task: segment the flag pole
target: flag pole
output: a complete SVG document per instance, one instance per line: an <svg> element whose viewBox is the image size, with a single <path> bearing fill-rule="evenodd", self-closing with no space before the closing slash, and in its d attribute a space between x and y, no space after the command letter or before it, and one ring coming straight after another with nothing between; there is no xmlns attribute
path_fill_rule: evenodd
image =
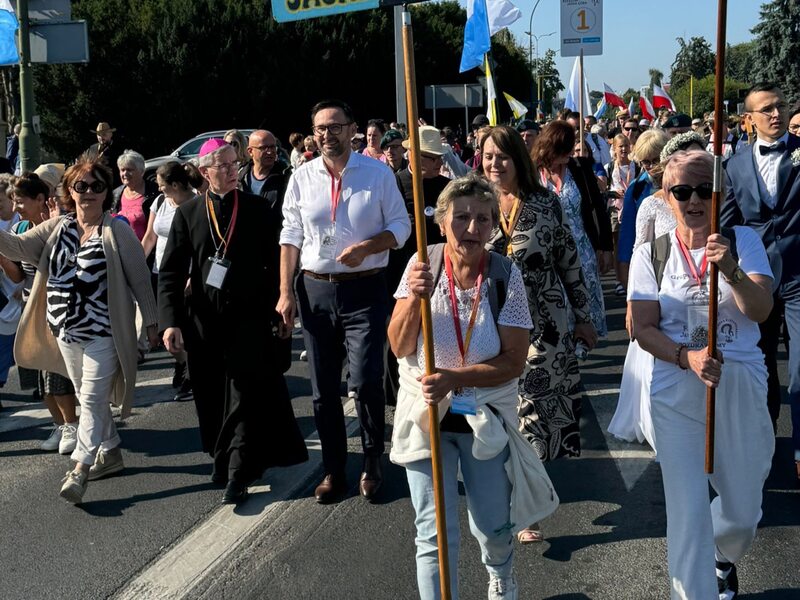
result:
<svg viewBox="0 0 800 600"><path fill-rule="evenodd" d="M579 116L580 114L579 123L579 133L580 155L582 158L584 151L584 134L585 136L584 127L584 66L583 62L584 58L583 50L581 47L579 58Z"/></svg>
<svg viewBox="0 0 800 600"><path fill-rule="evenodd" d="M415 68L413 48L413 33L410 13L404 4L402 16L402 29L405 75L405 84L409 134L410 157L414 202L414 218L416 231L417 255L420 262L428 262L422 180L422 174L418 128L418 116ZM451 600L445 505L444 495L438 407L435 403L428 406L429 427L437 536L441 596L442 600ZM426 376L435 373L433 335L430 304L430 299L423 297L421 301L421 318Z"/></svg>
<svg viewBox="0 0 800 600"><path fill-rule="evenodd" d="M713 130L714 134L713 152L714 156L714 169L711 214L711 234L718 233L720 229L719 224L720 202L722 190L723 168L722 169L723 151L722 129L725 67L727 0L718 0L717 45L714 106L715 114ZM716 358L718 303L718 269L716 264L712 263L709 270L709 286L708 355ZM708 386L706 398L706 428L705 473L714 473L715 413L716 389Z"/></svg>

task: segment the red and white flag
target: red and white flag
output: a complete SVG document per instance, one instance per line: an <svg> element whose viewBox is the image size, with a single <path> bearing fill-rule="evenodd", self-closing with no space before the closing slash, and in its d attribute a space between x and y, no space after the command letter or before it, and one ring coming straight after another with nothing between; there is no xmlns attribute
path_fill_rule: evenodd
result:
<svg viewBox="0 0 800 600"><path fill-rule="evenodd" d="M675 105L671 98L663 88L653 83L653 99L652 106L657 109L664 107L676 112Z"/></svg>
<svg viewBox="0 0 800 600"><path fill-rule="evenodd" d="M642 116L652 122L655 118L655 111L653 107L645 95L640 95L639 100L639 104Z"/></svg>
<svg viewBox="0 0 800 600"><path fill-rule="evenodd" d="M616 106L623 109L627 108L627 107L623 99L613 91L614 90L604 83L604 96L607 103L612 106Z"/></svg>

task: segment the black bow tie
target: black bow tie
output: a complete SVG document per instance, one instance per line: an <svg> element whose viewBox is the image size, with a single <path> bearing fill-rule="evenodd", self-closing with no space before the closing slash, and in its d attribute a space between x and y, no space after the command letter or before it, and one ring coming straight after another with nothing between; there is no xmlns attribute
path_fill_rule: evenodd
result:
<svg viewBox="0 0 800 600"><path fill-rule="evenodd" d="M786 150L786 146L785 142L781 141L774 145L769 146L765 145L760 145L759 148L760 154L763 156L774 152L778 152L782 153Z"/></svg>

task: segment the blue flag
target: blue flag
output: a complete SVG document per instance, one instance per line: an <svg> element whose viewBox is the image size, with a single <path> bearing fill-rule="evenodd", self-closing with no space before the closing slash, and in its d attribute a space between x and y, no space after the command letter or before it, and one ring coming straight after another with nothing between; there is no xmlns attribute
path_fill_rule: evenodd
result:
<svg viewBox="0 0 800 600"><path fill-rule="evenodd" d="M460 72L464 72L474 68L479 67L483 64L484 56L491 48L487 4L487 0L468 0L467 7L467 20L464 32L464 40L460 68Z"/></svg>
<svg viewBox="0 0 800 600"><path fill-rule="evenodd" d="M18 64L19 60L15 34L18 28L18 22L9 2L0 2L0 65Z"/></svg>

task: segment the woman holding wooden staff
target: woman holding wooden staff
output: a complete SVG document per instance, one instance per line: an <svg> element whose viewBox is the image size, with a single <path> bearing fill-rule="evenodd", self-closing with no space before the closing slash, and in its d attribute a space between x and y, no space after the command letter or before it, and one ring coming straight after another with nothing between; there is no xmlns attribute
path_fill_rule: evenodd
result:
<svg viewBox="0 0 800 600"><path fill-rule="evenodd" d="M673 598L689 599L733 598L739 590L735 564L751 546L761 514L762 488L770 469L775 440L766 404L767 382L763 355L757 345L760 337L758 324L770 314L772 274L763 244L754 231L742 226L711 235L711 204L714 158L703 150L677 152L666 162L662 188L678 222L675 230L637 248L631 263L629 293L633 332L642 349L655 356L650 392L651 409L666 500L669 571ZM713 474L704 473L706 387L717 389L716 420L717 457ZM719 282L717 358L710 357L707 349L709 304L708 265L716 264L723 279ZM718 495L709 505L709 482Z"/></svg>
<svg viewBox="0 0 800 600"><path fill-rule="evenodd" d="M456 600L459 538L458 499L458 470L463 474L471 531L480 545L483 562L489 574L489 600L518 598L513 571L513 536L515 531L553 512L558 499L536 453L517 430L517 380L525 364L531 320L521 273L507 258L484 249L498 218L498 201L490 183L472 174L450 182L438 199L434 217L447 241L429 248L430 266L411 258L395 295L397 302L387 333L394 353L399 357L400 383L392 442L391 461L405 467L416 516L417 576L420 596L423 600L440 599L433 483L427 412L428 404L439 404L444 491L452 598ZM430 297L436 373L424 376L425 355L420 323L421 298Z"/></svg>

